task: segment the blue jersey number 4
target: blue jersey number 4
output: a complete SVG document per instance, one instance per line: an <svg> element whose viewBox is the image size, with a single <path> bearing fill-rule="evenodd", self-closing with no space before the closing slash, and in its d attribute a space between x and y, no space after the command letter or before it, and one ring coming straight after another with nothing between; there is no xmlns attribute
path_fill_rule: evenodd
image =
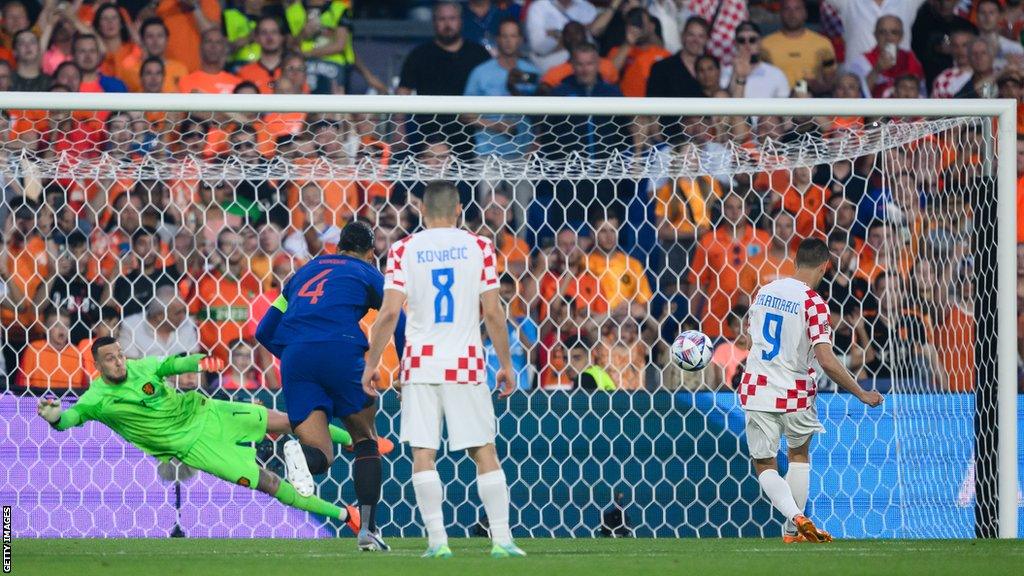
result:
<svg viewBox="0 0 1024 576"><path fill-rule="evenodd" d="M766 361L771 361L779 354L781 347L781 341L783 317L781 315L770 313L766 313L763 328L763 336L772 349L761 351L762 359Z"/></svg>
<svg viewBox="0 0 1024 576"><path fill-rule="evenodd" d="M454 268L441 268L432 270L432 281L433 285L438 291L434 301L435 323L450 323L454 321L454 297L451 290L454 284Z"/></svg>

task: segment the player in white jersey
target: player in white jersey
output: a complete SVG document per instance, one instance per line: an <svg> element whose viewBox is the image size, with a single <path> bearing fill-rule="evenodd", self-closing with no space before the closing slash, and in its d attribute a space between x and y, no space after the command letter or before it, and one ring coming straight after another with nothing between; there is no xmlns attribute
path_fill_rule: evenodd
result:
<svg viewBox="0 0 1024 576"><path fill-rule="evenodd" d="M491 241L457 228L462 209L457 188L446 182L433 182L426 187L423 200L423 219L427 229L395 243L389 251L382 304L372 330L362 385L367 394L376 395L372 381L383 351L407 300L406 344L398 377L402 384L401 440L410 444L413 454L413 484L417 504L428 534L429 545L424 557L450 557L442 509L443 488L435 466L436 452L440 446L442 421L447 425L449 451L466 449L477 465L477 489L489 521L493 557L526 556L512 541L509 525L509 497L506 479L500 466L495 446L496 421L487 379L486 361L480 334L481 313L501 366L495 377L503 398L515 391L505 312L500 303L494 250Z"/></svg>
<svg viewBox="0 0 1024 576"><path fill-rule="evenodd" d="M739 338L738 345L749 349L745 372L737 392L746 416L746 432L748 447L760 485L772 503L785 517L784 542L829 542L833 538L826 532L819 529L802 513L808 497L810 469L809 449L813 435L824 430L818 420L815 405L815 374L810 362L816 359L826 374L841 387L869 406L876 407L884 401L882 395L875 391L865 391L836 357L832 345L828 306L812 287L819 284L831 261L825 241L813 238L802 241L797 249L794 276L771 282L758 291L748 311L747 332ZM779 476L776 458L783 434L787 440L789 468L785 479Z"/></svg>

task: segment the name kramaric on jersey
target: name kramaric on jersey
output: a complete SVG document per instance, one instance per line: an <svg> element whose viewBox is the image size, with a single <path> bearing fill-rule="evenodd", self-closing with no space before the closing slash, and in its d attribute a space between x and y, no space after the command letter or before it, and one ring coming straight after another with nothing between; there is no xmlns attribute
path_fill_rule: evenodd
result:
<svg viewBox="0 0 1024 576"><path fill-rule="evenodd" d="M755 305L759 305L793 314L799 314L802 308L801 303L796 302L764 293L760 293L755 300Z"/></svg>
<svg viewBox="0 0 1024 576"><path fill-rule="evenodd" d="M436 249L420 250L416 252L416 261L418 264L427 263L441 263L459 260L468 260L468 246L458 246L445 249Z"/></svg>

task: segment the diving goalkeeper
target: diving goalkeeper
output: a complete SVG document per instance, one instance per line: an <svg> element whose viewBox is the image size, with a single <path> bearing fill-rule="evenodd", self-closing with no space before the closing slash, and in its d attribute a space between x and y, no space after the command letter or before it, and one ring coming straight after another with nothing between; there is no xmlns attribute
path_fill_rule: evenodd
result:
<svg viewBox="0 0 1024 576"><path fill-rule="evenodd" d="M292 507L343 521L357 534L360 527L359 511L353 506L338 507L315 496L301 496L290 483L257 465L255 447L239 444L261 441L267 433L292 433L288 417L283 413L255 404L222 401L208 398L194 391L180 393L164 382L164 377L202 371L218 371L224 368L223 360L196 355L163 358L149 357L136 360L126 359L117 340L110 337L99 337L91 346L99 375L75 405L62 412L59 400L43 398L38 403L38 414L56 430L63 431L93 419L101 422L142 451L165 462L175 457L185 464L244 487L257 489ZM330 434L334 442L351 445L351 438L345 430L331 425Z"/></svg>

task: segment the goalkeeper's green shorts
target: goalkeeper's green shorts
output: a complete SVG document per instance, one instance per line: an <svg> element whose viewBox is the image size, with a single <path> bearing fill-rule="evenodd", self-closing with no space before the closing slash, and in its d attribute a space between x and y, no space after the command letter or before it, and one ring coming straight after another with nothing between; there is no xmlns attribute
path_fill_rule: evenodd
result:
<svg viewBox="0 0 1024 576"><path fill-rule="evenodd" d="M255 489L259 480L259 467L256 461L256 449L251 443L263 441L267 430L267 408L256 404L208 400L203 432L185 456L181 459L183 463L233 483Z"/></svg>

